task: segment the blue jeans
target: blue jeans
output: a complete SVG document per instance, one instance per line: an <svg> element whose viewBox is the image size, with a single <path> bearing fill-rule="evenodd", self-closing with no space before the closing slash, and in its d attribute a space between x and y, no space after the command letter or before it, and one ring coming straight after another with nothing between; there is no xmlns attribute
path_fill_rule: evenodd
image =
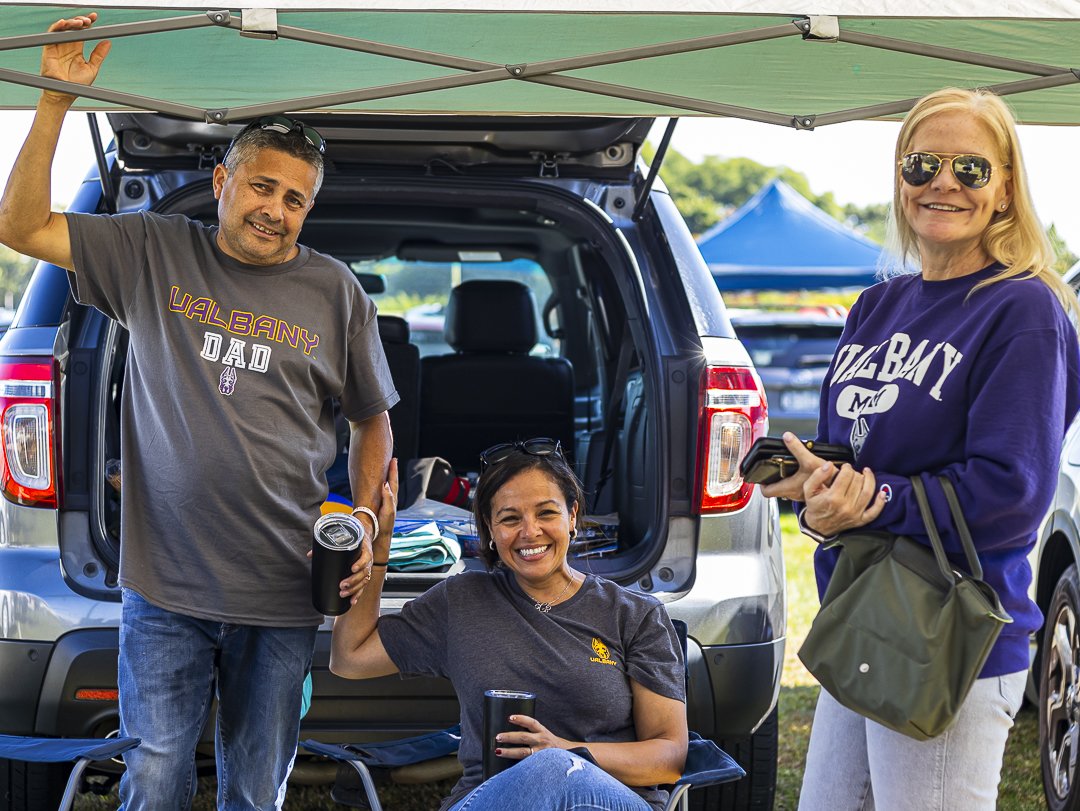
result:
<svg viewBox="0 0 1080 811"><path fill-rule="evenodd" d="M195 750L215 697L219 702L215 739L218 779L217 807L223 811L279 810L284 800L286 781L295 756L300 719L303 681L310 666L317 627L282 628L238 625L194 618L155 607L131 589L123 589L119 666L121 734L141 738L142 744L124 755L126 770L120 783L121 810L130 811L189 808L196 789Z"/></svg>
<svg viewBox="0 0 1080 811"><path fill-rule="evenodd" d="M815 712L799 804L799 811L978 811L994 811L1006 740L1022 700L1027 674L1023 671L1002 676L978 679L961 707L955 725L935 738L919 742L878 724L842 706L827 691L821 690Z"/></svg>
<svg viewBox="0 0 1080 811"><path fill-rule="evenodd" d="M600 768L570 752L560 749L542 749L481 784L449 811L570 811L587 809L598 811L652 811L652 807L634 791Z"/></svg>

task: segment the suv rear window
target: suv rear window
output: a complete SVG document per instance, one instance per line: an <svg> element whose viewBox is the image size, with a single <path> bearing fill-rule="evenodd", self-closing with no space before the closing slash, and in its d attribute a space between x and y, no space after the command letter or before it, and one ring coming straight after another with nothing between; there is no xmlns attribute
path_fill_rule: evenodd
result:
<svg viewBox="0 0 1080 811"><path fill-rule="evenodd" d="M404 317L410 327L410 342L417 346L421 356L454 353L444 338L445 309L452 289L464 281L479 280L507 280L520 282L528 286L536 299L538 314L551 295L552 286L543 268L533 260L522 258L500 262L446 262L410 261L393 258L389 259L353 261L350 265L354 272L381 276L385 283L385 292L372 295L381 315L394 315ZM554 357L559 355L558 341L548 336L542 325L537 323L538 342L531 351L532 355Z"/></svg>

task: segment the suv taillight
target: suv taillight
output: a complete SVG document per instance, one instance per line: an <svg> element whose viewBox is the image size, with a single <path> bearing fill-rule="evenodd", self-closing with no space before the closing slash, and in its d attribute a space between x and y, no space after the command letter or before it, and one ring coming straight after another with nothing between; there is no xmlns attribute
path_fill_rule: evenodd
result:
<svg viewBox="0 0 1080 811"><path fill-rule="evenodd" d="M53 358L0 358L0 436L3 448L0 481L4 496L11 501L24 505L55 508L58 504L58 485L59 449L55 438L59 435L57 369Z"/></svg>
<svg viewBox="0 0 1080 811"><path fill-rule="evenodd" d="M740 462L755 439L764 435L767 412L764 390L756 374L749 368L718 366L707 366L702 378L701 431L698 460L699 508L702 514L734 511L742 508L749 500L754 485L744 483L739 468Z"/></svg>

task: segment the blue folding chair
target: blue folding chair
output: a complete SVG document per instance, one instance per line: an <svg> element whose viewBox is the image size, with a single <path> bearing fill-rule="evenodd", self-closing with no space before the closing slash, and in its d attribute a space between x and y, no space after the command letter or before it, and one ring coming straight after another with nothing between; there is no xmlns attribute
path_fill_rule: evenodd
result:
<svg viewBox="0 0 1080 811"><path fill-rule="evenodd" d="M68 780L59 807L59 811L71 811L84 771L91 762L107 760L118 756L140 744L140 738L120 737L104 739L57 739L0 735L0 758L39 763L58 763L74 761L75 765Z"/></svg>
<svg viewBox="0 0 1080 811"><path fill-rule="evenodd" d="M351 766L359 775L370 811L383 811L369 767L398 768L457 753L461 733L460 724L448 729L416 737L372 744L329 745L308 739L299 745L311 752ZM682 776L673 785L664 811L689 811L689 789L695 787L700 788L735 781L745 776L746 772L735 760L712 741L690 731L687 756ZM682 649L684 664L688 659L688 629L686 623L677 619L671 619ZM688 686L689 672L684 670L684 679Z"/></svg>
<svg viewBox="0 0 1080 811"><path fill-rule="evenodd" d="M396 768L454 754L460 742L460 725L449 729L421 736L381 743L333 745L310 740L304 741L301 746L311 752L353 767L359 775L367 802L372 811L383 811L369 767ZM710 740L703 739L695 733L691 733L684 773L672 788L665 811L688 811L689 803L688 790L693 787L703 787L737 780L745 776L745 771L726 753Z"/></svg>

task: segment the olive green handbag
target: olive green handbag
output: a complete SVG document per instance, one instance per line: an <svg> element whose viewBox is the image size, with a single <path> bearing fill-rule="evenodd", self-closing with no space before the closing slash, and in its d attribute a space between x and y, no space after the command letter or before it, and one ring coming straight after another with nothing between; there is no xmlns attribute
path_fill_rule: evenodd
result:
<svg viewBox="0 0 1080 811"><path fill-rule="evenodd" d="M916 476L911 480L932 549L908 537L883 531L853 530L825 543L842 549L819 612L799 652L800 660L838 702L874 721L917 740L927 740L946 730L952 723L1004 625L1012 621L992 587L982 581L982 569L951 481L938 477L966 554L970 575L948 562L928 502L922 480Z"/></svg>

